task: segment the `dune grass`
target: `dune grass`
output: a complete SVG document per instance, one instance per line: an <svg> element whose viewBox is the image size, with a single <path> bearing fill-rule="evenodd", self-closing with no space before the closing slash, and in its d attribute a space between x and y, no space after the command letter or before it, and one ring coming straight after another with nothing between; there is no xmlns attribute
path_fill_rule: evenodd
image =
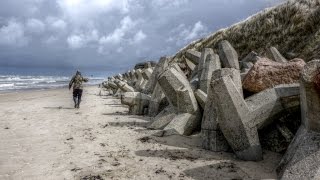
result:
<svg viewBox="0 0 320 180"><path fill-rule="evenodd" d="M320 0L289 0L278 6L264 10L250 17L245 20L225 29L220 30L207 37L194 42L179 51L174 57L175 59L183 60L184 58L185 51L189 49L194 49L201 52L203 48L210 47L217 51L217 44L222 40L227 40L232 44L239 54L240 60L252 51L256 51L262 56L266 55L267 48L274 46L288 59L299 57L307 61L314 59L320 58Z"/></svg>

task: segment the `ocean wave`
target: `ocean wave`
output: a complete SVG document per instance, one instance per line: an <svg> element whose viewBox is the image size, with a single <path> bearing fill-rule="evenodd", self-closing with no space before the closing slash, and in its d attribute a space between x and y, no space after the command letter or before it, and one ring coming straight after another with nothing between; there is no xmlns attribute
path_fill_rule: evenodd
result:
<svg viewBox="0 0 320 180"><path fill-rule="evenodd" d="M58 76L29 76L7 75L0 75L0 91L14 90L33 89L47 89L54 88L67 87L71 78L72 77ZM105 78L99 77L89 77L89 82L85 84L87 84L92 85L101 83L104 79Z"/></svg>
<svg viewBox="0 0 320 180"><path fill-rule="evenodd" d="M14 83L9 83L11 84L0 84L0 88L9 87L14 87Z"/></svg>

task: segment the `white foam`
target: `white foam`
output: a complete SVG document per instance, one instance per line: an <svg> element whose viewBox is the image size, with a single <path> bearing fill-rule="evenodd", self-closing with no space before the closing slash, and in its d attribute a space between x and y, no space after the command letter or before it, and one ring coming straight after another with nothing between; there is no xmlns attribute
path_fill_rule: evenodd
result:
<svg viewBox="0 0 320 180"><path fill-rule="evenodd" d="M8 84L0 84L0 88L7 87L13 87L15 85L12 83Z"/></svg>
<svg viewBox="0 0 320 180"><path fill-rule="evenodd" d="M69 83L71 77L59 76L28 76L8 75L0 75L0 91L12 90L31 89L46 89L62 87L66 87ZM102 82L104 78L96 77L89 77L89 81L88 84L98 84Z"/></svg>

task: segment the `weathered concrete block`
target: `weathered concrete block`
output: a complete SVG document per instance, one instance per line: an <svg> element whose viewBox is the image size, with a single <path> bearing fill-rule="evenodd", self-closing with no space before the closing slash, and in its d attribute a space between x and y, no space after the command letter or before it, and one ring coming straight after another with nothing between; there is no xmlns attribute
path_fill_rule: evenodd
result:
<svg viewBox="0 0 320 180"><path fill-rule="evenodd" d="M304 68L301 74L300 82L301 86L301 102L302 110L301 108L302 118L302 124L309 130L315 131L316 132L320 132L320 77L320 60L315 60L308 62L306 66Z"/></svg>
<svg viewBox="0 0 320 180"><path fill-rule="evenodd" d="M293 140L290 144L287 151L281 161L277 169L278 179L287 180L291 180L312 179L314 180L319 179L320 175L320 144L319 145L320 139L320 133L312 131L307 130L303 125L297 132Z"/></svg>
<svg viewBox="0 0 320 180"><path fill-rule="evenodd" d="M237 52L235 50L229 42L225 40L224 40L219 43L219 53L220 59L224 68L233 68L239 70L240 70L238 56Z"/></svg>
<svg viewBox="0 0 320 180"><path fill-rule="evenodd" d="M205 67L206 63L206 60L210 58L210 56L213 56L214 52L213 53L213 49L209 48L204 48L201 54L200 61L199 59L199 64L197 65L198 69L197 71L199 79L200 79L202 72L202 71Z"/></svg>
<svg viewBox="0 0 320 180"><path fill-rule="evenodd" d="M175 116L172 120L164 129L165 130L164 135L165 136L177 134L185 135L187 136L192 134L193 131L194 133L195 127L199 127L199 122L201 121L196 120L199 118L195 115L193 115L189 113L183 113Z"/></svg>
<svg viewBox="0 0 320 180"><path fill-rule="evenodd" d="M219 110L221 114L222 119L219 119L219 126L220 128L233 150L240 159L247 160L262 160L262 152L256 127L249 127L246 123L246 116L250 113L242 96L237 89L234 84L232 80L229 76L225 76L215 81L213 85L214 89L215 96L218 100L219 104Z"/></svg>
<svg viewBox="0 0 320 180"><path fill-rule="evenodd" d="M139 115L144 115L145 111L148 107L150 100L150 96L139 92L125 92L127 93L122 93L121 98L121 103L129 106L129 112L130 114Z"/></svg>
<svg viewBox="0 0 320 180"><path fill-rule="evenodd" d="M193 91L194 91L199 88L199 80L198 76L193 77L190 81L190 85Z"/></svg>
<svg viewBox="0 0 320 180"><path fill-rule="evenodd" d="M202 53L199 63L198 68L198 77L200 81L199 84L201 90L206 93L209 87L210 82L212 74L212 72L218 69L221 69L221 65L220 60L218 55L214 53L212 49L208 48L205 48Z"/></svg>
<svg viewBox="0 0 320 180"><path fill-rule="evenodd" d="M161 102L164 98L166 98L159 84L157 83L151 96L150 105L149 103L149 107L148 111L149 109L148 115L152 117L156 116L159 112L159 106Z"/></svg>
<svg viewBox="0 0 320 180"><path fill-rule="evenodd" d="M168 106L155 117L153 122L152 123L148 128L151 129L155 129L160 130L165 128L172 120L176 115L175 113L175 109L171 106Z"/></svg>
<svg viewBox="0 0 320 180"><path fill-rule="evenodd" d="M287 151L285 155L281 161L277 170L279 178L284 179L318 179L320 176L320 108L320 92L317 85L320 81L320 60L314 60L307 63L302 72L300 80L301 105L302 123L299 130L296 134L294 139L289 146Z"/></svg>
<svg viewBox="0 0 320 180"><path fill-rule="evenodd" d="M152 66L151 62L146 62L144 65L144 69L152 68Z"/></svg>
<svg viewBox="0 0 320 180"><path fill-rule="evenodd" d="M115 80L114 82L118 87L119 88L123 91L121 92L134 92L135 91L133 87L129 86L128 84L123 81L119 80Z"/></svg>
<svg viewBox="0 0 320 180"><path fill-rule="evenodd" d="M248 119L250 119L253 121L248 121L249 126L255 126L260 129L271 123L276 119L280 118L282 116L287 114L288 112L297 110L300 106L299 95L300 94L299 89L299 84L286 84L284 85L279 85L274 88L265 90L261 92L249 97L250 98L245 99L246 105L250 110L250 114L248 114Z"/></svg>
<svg viewBox="0 0 320 180"><path fill-rule="evenodd" d="M202 143L202 147L207 150L216 151L216 152L223 151L228 151L231 149L224 136L220 129L218 130L208 130L202 129L201 132Z"/></svg>
<svg viewBox="0 0 320 180"><path fill-rule="evenodd" d="M108 84L111 88L118 89L118 86L112 81L108 81Z"/></svg>
<svg viewBox="0 0 320 180"><path fill-rule="evenodd" d="M174 66L171 66L159 76L158 82L169 101L174 107L177 107L178 106L177 99L177 90L181 88L181 87L188 86L191 88L189 85L189 83L183 74L177 70L178 66L172 67Z"/></svg>
<svg viewBox="0 0 320 180"><path fill-rule="evenodd" d="M115 79L122 80L123 80L123 78L121 74L119 74L115 76Z"/></svg>
<svg viewBox="0 0 320 180"><path fill-rule="evenodd" d="M177 112L180 113L186 113L195 114L199 112L199 109L198 104L194 95L193 91L189 88L184 86L176 90L177 96Z"/></svg>
<svg viewBox="0 0 320 180"><path fill-rule="evenodd" d="M249 71L253 66L260 58L256 52L253 51L249 53L245 58L240 61L240 68L242 73Z"/></svg>
<svg viewBox="0 0 320 180"><path fill-rule="evenodd" d="M178 66L171 66L161 74L158 81L161 88L166 96L170 104L175 108L177 113L184 114L182 117L182 115L173 122L172 121L165 129L166 131L175 132L182 134L188 134L198 128L201 122L198 104L196 100L190 85L186 77L182 73ZM176 128L175 124L183 125L183 127ZM175 122L180 120L182 122ZM171 131L170 128L174 128ZM189 116L185 114L190 114Z"/></svg>
<svg viewBox="0 0 320 180"><path fill-rule="evenodd" d="M197 111L198 109L197 103L190 85L188 81L184 75L183 75L181 70L179 70L179 66L171 66L165 71L160 75L158 82L171 105L175 107L176 107L179 112L188 112L192 114L193 113ZM178 99L179 97L181 98L180 102L181 102L179 105Z"/></svg>
<svg viewBox="0 0 320 180"><path fill-rule="evenodd" d="M137 79L136 75L135 70L130 70L129 73L131 82L130 80L129 84L130 86L135 87L135 86Z"/></svg>
<svg viewBox="0 0 320 180"><path fill-rule="evenodd" d="M123 74L123 76L126 81L130 80L130 78L128 72L127 72Z"/></svg>
<svg viewBox="0 0 320 180"><path fill-rule="evenodd" d="M142 72L142 76L144 80L143 83L142 83L140 88L143 93L146 88L146 84L147 85L151 77L153 70L152 68L146 68L148 69L143 69Z"/></svg>
<svg viewBox="0 0 320 180"><path fill-rule="evenodd" d="M146 68L148 69L143 69L142 71L142 75L145 80L149 80L152 74L153 70L152 68Z"/></svg>
<svg viewBox="0 0 320 180"><path fill-rule="evenodd" d="M281 63L285 63L287 62L286 58L284 58L278 50L279 49L274 48L276 47L271 47L270 46L269 51L267 51L271 59L275 60L277 62Z"/></svg>
<svg viewBox="0 0 320 180"><path fill-rule="evenodd" d="M241 79L243 81L248 72L247 70L246 72L244 72L240 73Z"/></svg>
<svg viewBox="0 0 320 180"><path fill-rule="evenodd" d="M212 78L211 80L215 79L219 77L228 76L230 76L234 84L237 88L241 95L242 93L243 95L242 83L240 71L236 69L232 68L224 68L216 70L212 73ZM212 84L212 81L211 82Z"/></svg>
<svg viewBox="0 0 320 180"><path fill-rule="evenodd" d="M282 84L288 84L297 83L299 80L301 70L305 66L305 62L301 59L296 59L292 60L287 63L281 63L275 62L265 58L261 58L250 70L245 77L243 81L243 88L251 92L259 92L266 89L271 88L277 85Z"/></svg>
<svg viewBox="0 0 320 180"><path fill-rule="evenodd" d="M253 64L255 64L260 58L257 52L253 51L251 51L246 57L241 60L241 62L245 63L249 63L249 62ZM245 66L242 68L251 68L249 67L245 67ZM244 63L243 65L245 65Z"/></svg>
<svg viewBox="0 0 320 180"><path fill-rule="evenodd" d="M282 100L296 95L296 98L299 94L297 86L280 86L274 89L268 89L245 100L230 76L226 73L215 73L221 76L213 76L213 80L211 85L213 97L216 108L211 111L217 114L213 116L218 118L213 119L211 127L203 121L203 124L211 129L217 130L219 126L224 136L233 150L240 159L247 160L262 160L262 153L257 130L272 121L282 113L288 111L286 110L300 105L297 97L295 101L287 104Z"/></svg>
<svg viewBox="0 0 320 180"><path fill-rule="evenodd" d="M114 94L114 96L120 98L123 92L119 87Z"/></svg>
<svg viewBox="0 0 320 180"><path fill-rule="evenodd" d="M119 88L115 85L117 84L115 84L111 81L108 81L103 83L103 87L107 89L109 91L110 91L111 94L115 94L118 89ZM117 88L114 88L115 87Z"/></svg>
<svg viewBox="0 0 320 180"><path fill-rule="evenodd" d="M205 131L209 133L201 133L203 134L202 138L204 147L205 149L209 149L213 151L219 152L220 151L226 151L230 149L228 143L222 134L222 133L218 124L218 120L222 118L218 107L220 102L217 99L217 97L214 91L212 81L211 82L210 87L208 91L207 99L203 113L201 131ZM212 80L214 80L220 78L224 76L228 76L231 77L238 90L242 95L242 89L241 80L239 76L239 70L228 68L225 68L214 71L212 75ZM212 143L211 145L209 144L209 145L206 143ZM209 148L214 148L212 149Z"/></svg>
<svg viewBox="0 0 320 180"><path fill-rule="evenodd" d="M196 67L196 65L191 61L189 59L185 59L185 62L191 71L194 71Z"/></svg>
<svg viewBox="0 0 320 180"><path fill-rule="evenodd" d="M207 94L201 90L199 89L197 89L194 93L198 103L199 103L202 109L206 108L205 107L206 102L207 98Z"/></svg>
<svg viewBox="0 0 320 180"><path fill-rule="evenodd" d="M193 64L197 65L199 62L201 55L201 53L197 51L190 49L188 51L187 49L185 56L186 54L186 56Z"/></svg>
<svg viewBox="0 0 320 180"><path fill-rule="evenodd" d="M142 86L145 80L143 77L142 72L142 70L141 69L137 69L136 71L135 69L135 74L137 78L137 80L135 84L135 89L139 91L143 90L142 89Z"/></svg>
<svg viewBox="0 0 320 180"><path fill-rule="evenodd" d="M158 63L155 67L151 75L147 84L146 85L144 90L142 91L146 94L152 94L156 86L158 79L159 74L163 72L168 66L169 60L167 57L161 57Z"/></svg>

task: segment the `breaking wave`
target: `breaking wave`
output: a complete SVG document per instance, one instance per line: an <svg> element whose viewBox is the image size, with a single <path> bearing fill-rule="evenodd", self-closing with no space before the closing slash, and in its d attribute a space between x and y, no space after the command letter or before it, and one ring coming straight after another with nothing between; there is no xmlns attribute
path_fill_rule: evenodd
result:
<svg viewBox="0 0 320 180"><path fill-rule="evenodd" d="M7 75L0 75L0 91L14 91L18 90L39 89L49 89L67 87L69 83L71 77L59 76L29 76ZM89 82L88 84L92 85L101 83L103 80L103 78L97 77L89 77Z"/></svg>

